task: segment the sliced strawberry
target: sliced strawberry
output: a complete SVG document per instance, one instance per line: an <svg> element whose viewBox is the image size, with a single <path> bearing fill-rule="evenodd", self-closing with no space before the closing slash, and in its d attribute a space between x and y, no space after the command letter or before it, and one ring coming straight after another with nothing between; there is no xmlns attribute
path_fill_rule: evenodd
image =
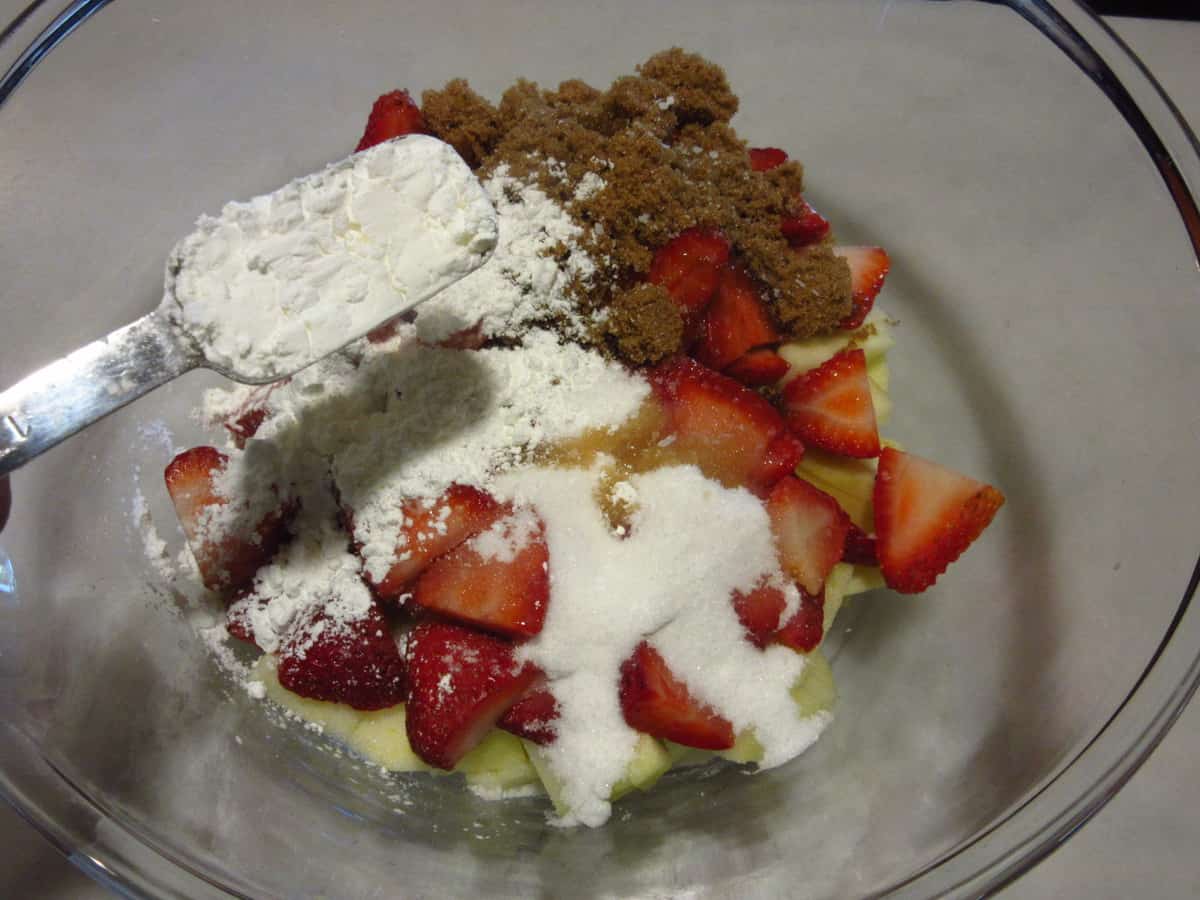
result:
<svg viewBox="0 0 1200 900"><path fill-rule="evenodd" d="M840 352L818 367L793 379L784 389L783 401L788 424L804 443L833 453L859 458L878 456L881 447L864 352L858 348L849 348Z"/></svg>
<svg viewBox="0 0 1200 900"><path fill-rule="evenodd" d="M780 224L780 231L793 247L801 248L820 242L830 234L831 224L805 201L800 199L795 210L789 215L782 217Z"/></svg>
<svg viewBox="0 0 1200 900"><path fill-rule="evenodd" d="M835 499L802 479L790 476L776 483L767 500L767 509L778 548L783 569L809 594L815 596L822 592L825 580L831 570L842 558L850 521Z"/></svg>
<svg viewBox="0 0 1200 900"><path fill-rule="evenodd" d="M812 596L801 587L801 604L796 613L776 635L776 640L780 643L802 653L810 652L820 644L824 631L824 590Z"/></svg>
<svg viewBox="0 0 1200 900"><path fill-rule="evenodd" d="M804 445L796 436L785 430L776 435L768 445L760 463L750 472L749 483L755 491L760 491L770 487L786 476L794 474L797 467L803 457Z"/></svg>
<svg viewBox="0 0 1200 900"><path fill-rule="evenodd" d="M379 96L372 106L364 132L356 148L356 153L390 139L408 134L425 132L425 124L420 110L407 91L395 91Z"/></svg>
<svg viewBox="0 0 1200 900"><path fill-rule="evenodd" d="M786 606L786 599L782 591L775 587L764 584L747 593L735 591L732 598L733 605L740 621L746 631L748 639L758 647L765 647L779 628L781 616Z"/></svg>
<svg viewBox="0 0 1200 900"><path fill-rule="evenodd" d="M886 447L881 454L873 493L878 554L884 578L889 587L904 593L917 593L929 587L967 548L985 529L1004 502L1004 496L995 488L920 457Z"/></svg>
<svg viewBox="0 0 1200 900"><path fill-rule="evenodd" d="M704 309L717 289L720 268L729 258L730 244L722 233L713 229L693 228L684 231L656 251L647 278L650 283L663 287L678 306L686 322Z"/></svg>
<svg viewBox="0 0 1200 900"><path fill-rule="evenodd" d="M781 149L767 147L769 148L749 148L749 164L753 171L760 172L768 171L781 165L789 160L787 153Z"/></svg>
<svg viewBox="0 0 1200 900"><path fill-rule="evenodd" d="M212 513L234 501L219 495L215 488L215 479L229 463L229 457L212 447L203 446L190 449L176 456L166 468L163 478L204 584L211 590L235 590L251 581L258 569L269 561L287 537L287 521L291 508L283 504L263 516L257 523L242 525L236 523L232 526L222 526L220 535L214 534L217 529L209 520Z"/></svg>
<svg viewBox="0 0 1200 900"><path fill-rule="evenodd" d="M433 502L423 498L407 500L402 506L403 522L396 549L397 560L378 584L371 583L379 597L390 600L404 593L412 581L436 559L490 526L505 514L506 509L485 492L472 486L454 484Z"/></svg>
<svg viewBox="0 0 1200 900"><path fill-rule="evenodd" d="M854 565L878 566L877 543L875 536L869 535L851 521L843 556L843 561Z"/></svg>
<svg viewBox="0 0 1200 900"><path fill-rule="evenodd" d="M840 246L834 248L834 253L846 260L850 268L852 289L852 313L838 325L841 329L850 330L859 328L873 307L875 299L881 290L890 267L890 260L886 251L879 247L855 246Z"/></svg>
<svg viewBox="0 0 1200 900"><path fill-rule="evenodd" d="M725 374L750 387L755 387L776 384L787 372L790 366L785 359L769 348L757 348L746 353L725 369Z"/></svg>
<svg viewBox="0 0 1200 900"><path fill-rule="evenodd" d="M252 615L266 606L268 602L253 593L245 592L231 603L226 610L226 630L231 636L257 646L257 640L252 622Z"/></svg>
<svg viewBox="0 0 1200 900"><path fill-rule="evenodd" d="M499 728L537 744L546 745L554 742L557 736L556 721L560 715L557 701L543 679L533 685L501 718L498 723Z"/></svg>
<svg viewBox="0 0 1200 900"><path fill-rule="evenodd" d="M649 381L666 414L666 430L672 439L671 454L677 462L695 464L707 475L731 487L744 486L761 493L781 477L780 470L790 471L799 460L799 444L788 433L782 418L771 404L752 390L689 359L680 357L661 364L648 373Z"/></svg>
<svg viewBox="0 0 1200 900"><path fill-rule="evenodd" d="M691 354L699 361L716 370L723 369L756 347L779 342L782 338L773 324L756 286L748 274L741 267L727 265L721 268L715 296L705 312L700 340Z"/></svg>
<svg viewBox="0 0 1200 900"><path fill-rule="evenodd" d="M406 694L405 665L385 618L377 607L371 606L366 616L349 621L334 621L320 608L308 614L290 633L279 652L278 679L283 687L301 696L313 699L347 704L357 709L370 710L386 708L403 702Z"/></svg>
<svg viewBox="0 0 1200 900"><path fill-rule="evenodd" d="M518 665L508 642L461 625L434 618L427 618L417 624L409 635L406 657L410 690L406 714L406 729L410 744L419 757L431 765L451 770L465 754L480 742L497 722L541 675L536 666Z"/></svg>
<svg viewBox="0 0 1200 900"><path fill-rule="evenodd" d="M625 721L635 730L687 746L715 750L727 749L733 745L735 737L731 724L710 708L693 699L684 684L671 673L661 655L644 640L621 666L619 696Z"/></svg>
<svg viewBox="0 0 1200 900"><path fill-rule="evenodd" d="M548 552L542 522L526 508L499 519L490 527L433 562L419 577L413 590L413 600L421 606L477 626L511 636L532 637L541 631L549 598Z"/></svg>

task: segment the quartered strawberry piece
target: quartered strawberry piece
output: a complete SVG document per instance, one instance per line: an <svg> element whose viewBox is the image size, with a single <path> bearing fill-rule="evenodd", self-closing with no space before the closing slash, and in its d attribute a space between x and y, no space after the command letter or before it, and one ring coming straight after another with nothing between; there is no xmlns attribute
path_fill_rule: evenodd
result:
<svg viewBox="0 0 1200 900"><path fill-rule="evenodd" d="M878 556L884 578L889 587L904 593L916 593L928 588L967 548L985 529L1004 502L1004 496L995 488L920 457L886 447L881 454L873 494Z"/></svg>
<svg viewBox="0 0 1200 900"><path fill-rule="evenodd" d="M782 217L780 224L780 231L793 247L801 248L820 242L830 234L831 224L805 201L800 199L795 210L789 215Z"/></svg>
<svg viewBox="0 0 1200 900"><path fill-rule="evenodd" d="M757 286L744 270L734 265L725 265L720 271L715 295L705 312L700 338L691 354L700 362L716 370L721 370L733 363L749 351L763 345L778 343L781 339L760 296Z"/></svg>
<svg viewBox="0 0 1200 900"><path fill-rule="evenodd" d="M518 665L508 642L461 625L431 617L417 623L409 635L406 657L409 687L406 721L407 736L415 753L428 764L444 769L452 769L464 755L480 742L498 721L542 675L533 665Z"/></svg>
<svg viewBox="0 0 1200 900"><path fill-rule="evenodd" d="M321 610L315 610L293 628L279 653L278 678L283 687L301 696L313 699L347 704L357 709L370 710L386 708L403 702L406 694L405 665L385 618L377 607L371 606L366 616L349 621L334 621Z"/></svg>
<svg viewBox="0 0 1200 900"><path fill-rule="evenodd" d="M838 454L859 458L877 457L881 448L864 351L858 348L851 348L840 352L818 367L793 379L784 389L783 400L788 425L805 444Z"/></svg>
<svg viewBox="0 0 1200 900"><path fill-rule="evenodd" d="M648 380L666 415L666 427L673 457L679 462L696 464L706 475L730 487L744 486L761 493L797 464L802 449L772 405L752 390L689 359L680 357L661 364L648 372Z"/></svg>
<svg viewBox="0 0 1200 900"><path fill-rule="evenodd" d="M531 510L519 509L499 519L490 527L434 561L419 577L413 590L413 599L418 605L473 625L514 637L532 637L541 631L549 598L549 560L543 525Z"/></svg>
<svg viewBox="0 0 1200 900"><path fill-rule="evenodd" d="M839 324L840 328L847 330L859 328L873 307L875 300L881 289L890 267L890 260L886 251L879 247L855 246L839 246L834 248L834 253L846 260L851 270L852 302L853 306L850 315Z"/></svg>
<svg viewBox="0 0 1200 900"><path fill-rule="evenodd" d="M877 543L875 536L869 535L851 521L846 541L843 557L844 562L857 565L878 566Z"/></svg>
<svg viewBox="0 0 1200 900"><path fill-rule="evenodd" d="M760 172L768 171L781 165L789 159L787 153L781 149L768 147L769 148L749 148L749 164L753 171Z"/></svg>
<svg viewBox="0 0 1200 900"><path fill-rule="evenodd" d="M771 385L779 381L789 370L789 363L774 351L768 348L757 348L746 353L725 369L725 374L746 385L752 387Z"/></svg>
<svg viewBox="0 0 1200 900"><path fill-rule="evenodd" d="M732 725L710 708L692 698L685 685L673 675L660 654L646 642L642 642L622 665L620 671L619 699L625 720L635 730L687 746L713 750L728 749L736 741Z"/></svg>
<svg viewBox="0 0 1200 900"><path fill-rule="evenodd" d="M205 586L212 590L235 590L250 582L259 568L270 560L287 537L287 520L292 509L284 504L268 513L256 523L215 537L207 520L218 509L236 501L218 495L214 480L229 463L229 457L211 446L191 448L176 456L166 468L164 478L177 515Z"/></svg>
<svg viewBox="0 0 1200 900"><path fill-rule="evenodd" d="M745 629L749 640L760 648L767 645L780 626L780 618L786 606L786 599L782 591L771 585L764 584L747 593L734 591L732 601L739 620Z"/></svg>
<svg viewBox="0 0 1200 900"><path fill-rule="evenodd" d="M767 497L767 509L783 569L809 595L816 596L822 592L825 580L831 570L842 558L850 521L835 499L802 479L790 476L778 482Z"/></svg>
<svg viewBox="0 0 1200 900"><path fill-rule="evenodd" d="M556 723L559 713L557 701L543 679L531 687L501 718L497 723L499 728L537 744L542 745L553 743L557 736Z"/></svg>
<svg viewBox="0 0 1200 900"><path fill-rule="evenodd" d="M408 134L425 132L425 124L420 110L407 91L394 91L378 97L372 106L364 132L355 152L361 151L390 139Z"/></svg>
<svg viewBox="0 0 1200 900"><path fill-rule="evenodd" d="M501 505L487 493L472 486L454 484L433 502L423 498L407 500L402 506L404 521L396 547L397 560L378 584L371 583L379 597L392 600L405 592L412 581L436 559L490 526L511 510Z"/></svg>
<svg viewBox="0 0 1200 900"><path fill-rule="evenodd" d="M776 641L801 653L809 653L821 643L824 631L824 590L814 596L801 588L801 605L795 614L776 635Z"/></svg>
<svg viewBox="0 0 1200 900"><path fill-rule="evenodd" d="M714 229L692 228L684 231L656 251L647 278L650 283L663 287L677 305L686 322L702 311L709 302L717 288L720 268L728 261L731 245L722 233Z"/></svg>
<svg viewBox="0 0 1200 900"><path fill-rule="evenodd" d="M233 637L246 642L257 645L257 640L251 618L252 614L262 609L267 605L267 601L255 594L245 591L242 595L234 599L226 609L226 630Z"/></svg>

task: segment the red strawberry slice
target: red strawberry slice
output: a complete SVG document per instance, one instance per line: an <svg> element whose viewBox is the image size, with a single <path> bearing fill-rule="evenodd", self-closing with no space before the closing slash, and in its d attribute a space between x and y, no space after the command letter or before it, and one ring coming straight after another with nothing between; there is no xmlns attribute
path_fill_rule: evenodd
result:
<svg viewBox="0 0 1200 900"><path fill-rule="evenodd" d="M266 600L253 593L243 592L243 594L233 601L226 609L226 630L233 637L246 642L257 645L257 640L251 618L252 614L264 608L267 604Z"/></svg>
<svg viewBox="0 0 1200 900"><path fill-rule="evenodd" d="M405 665L387 622L378 608L372 605L365 616L351 621L335 621L320 609L314 610L292 629L279 654L278 677L281 685L296 694L313 699L347 704L357 709L372 710L394 706L404 701L406 692Z"/></svg>
<svg viewBox="0 0 1200 900"><path fill-rule="evenodd" d="M873 307L875 300L881 289L890 267L890 260L886 251L879 247L855 246L840 246L833 249L834 253L847 261L851 272L852 296L853 307L851 314L838 325L841 329L851 330L859 328Z"/></svg>
<svg viewBox="0 0 1200 900"><path fill-rule="evenodd" d="M753 387L775 384L788 372L790 366L785 359L769 348L759 348L748 352L734 362L725 370L725 374L748 386Z"/></svg>
<svg viewBox="0 0 1200 900"><path fill-rule="evenodd" d="M428 764L444 769L452 769L462 757L481 741L495 724L542 675L537 668L530 665L518 665L508 642L461 625L434 618L427 618L416 625L409 636L406 656L409 686L409 697L406 712L406 730L412 749Z"/></svg>
<svg viewBox="0 0 1200 900"><path fill-rule="evenodd" d="M881 447L864 352L858 348L851 348L840 352L817 368L795 378L785 386L783 401L788 424L804 443L833 453L859 458L878 456Z"/></svg>
<svg viewBox="0 0 1200 900"><path fill-rule="evenodd" d="M663 287L678 306L686 322L705 308L717 288L720 268L729 258L730 244L721 232L713 229L693 228L684 231L656 251L647 278L650 283Z"/></svg>
<svg viewBox="0 0 1200 900"><path fill-rule="evenodd" d="M797 612L776 635L776 641L801 653L809 653L821 643L824 631L824 590L814 596L801 588L801 603Z"/></svg>
<svg viewBox="0 0 1200 900"><path fill-rule="evenodd" d="M212 590L234 590L250 582L259 568L269 561L287 537L287 520L293 508L283 505L268 513L254 525L236 526L232 530L215 538L206 520L208 513L233 501L219 495L215 488L215 479L229 463L229 457L212 447L202 446L190 449L176 456L166 468L164 478L177 515L205 586Z"/></svg>
<svg viewBox="0 0 1200 900"><path fill-rule="evenodd" d="M1001 492L995 488L920 457L886 447L881 454L873 494L878 554L884 579L891 588L904 593L917 593L929 587L967 548L983 532L1005 500Z"/></svg>
<svg viewBox="0 0 1200 900"><path fill-rule="evenodd" d="M843 556L843 561L854 565L878 566L877 543L875 536L869 535L851 521Z"/></svg>
<svg viewBox="0 0 1200 900"><path fill-rule="evenodd" d="M625 721L635 730L687 746L713 750L727 749L733 745L735 737L731 723L691 697L685 685L673 675L660 654L646 642L642 642L621 666L619 696Z"/></svg>
<svg viewBox="0 0 1200 900"><path fill-rule="evenodd" d="M768 147L769 148L749 148L749 159L751 170L758 172L764 172L780 166L788 160L788 154L781 149Z"/></svg>
<svg viewBox="0 0 1200 900"><path fill-rule="evenodd" d="M372 106L364 132L356 148L356 153L395 137L413 133L423 133L427 130L420 110L407 91L394 91L378 97Z"/></svg>
<svg viewBox="0 0 1200 900"><path fill-rule="evenodd" d="M543 679L531 687L499 720L498 727L515 735L541 745L553 743L557 736L556 721L559 716L558 703Z"/></svg>
<svg viewBox="0 0 1200 900"><path fill-rule="evenodd" d="M413 590L413 600L421 606L476 626L514 637L532 637L541 631L549 598L549 560L543 525L527 508L498 519L492 526L434 561L419 577Z"/></svg>
<svg viewBox="0 0 1200 900"><path fill-rule="evenodd" d="M765 647L779 628L781 616L786 606L786 599L782 591L775 587L763 584L748 593L734 592L732 599L735 610L741 623L746 631L748 639L758 647Z"/></svg>
<svg viewBox="0 0 1200 900"><path fill-rule="evenodd" d="M726 265L720 271L716 294L705 312L700 339L692 354L700 362L716 370L720 370L733 363L750 350L763 345L778 343L782 338L773 324L756 286L748 274L742 269L733 265Z"/></svg>
<svg viewBox="0 0 1200 900"><path fill-rule="evenodd" d="M793 247L801 248L820 242L830 234L831 224L805 201L801 198L793 214L782 217L780 224L780 231Z"/></svg>
<svg viewBox="0 0 1200 900"><path fill-rule="evenodd" d="M778 481L767 499L767 509L783 568L810 596L822 593L825 580L831 570L842 558L850 521L835 499L802 479L790 476Z"/></svg>
<svg viewBox="0 0 1200 900"><path fill-rule="evenodd" d="M761 461L750 473L748 482L757 493L772 486L786 476L794 474L803 456L805 446L796 436L785 430L776 435L768 445Z"/></svg>
<svg viewBox="0 0 1200 900"><path fill-rule="evenodd" d="M757 492L764 491L798 463L801 450L797 441L788 432L781 416L770 403L752 390L689 359L680 357L663 363L648 373L648 380L666 415L670 453L677 462L695 464L707 475L730 487L744 486Z"/></svg>
<svg viewBox="0 0 1200 900"><path fill-rule="evenodd" d="M393 599L405 592L412 581L437 558L454 549L468 539L489 527L509 511L487 493L472 486L455 484L434 501L422 498L408 500L402 504L404 523L396 548L397 560L378 584L371 584L382 599Z"/></svg>

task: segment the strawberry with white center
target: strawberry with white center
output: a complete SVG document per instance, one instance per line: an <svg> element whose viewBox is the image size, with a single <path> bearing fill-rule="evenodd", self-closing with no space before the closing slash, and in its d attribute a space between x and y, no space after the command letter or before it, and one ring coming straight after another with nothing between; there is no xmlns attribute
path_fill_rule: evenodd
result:
<svg viewBox="0 0 1200 900"><path fill-rule="evenodd" d="M636 730L653 736L667 739L686 746L715 750L727 749L733 745L735 737L731 723L693 698L685 685L673 675L660 654L649 643L642 642L621 667L619 694L622 712L627 723Z"/></svg>
<svg viewBox="0 0 1200 900"><path fill-rule="evenodd" d="M708 476L730 487L743 486L761 494L796 467L803 453L803 446L787 429L783 419L770 403L744 386L689 359L679 358L662 364L648 373L650 383L667 416L667 440L672 457L677 461L695 464Z"/></svg>
<svg viewBox="0 0 1200 900"><path fill-rule="evenodd" d="M418 622L408 637L406 656L410 689L406 715L407 736L413 749L427 764L451 770L464 755L480 742L497 722L529 689L542 676L535 666L517 663L507 641L434 617Z"/></svg>
<svg viewBox="0 0 1200 900"><path fill-rule="evenodd" d="M878 556L883 576L888 586L903 593L916 593L926 589L978 538L1004 502L1004 496L995 488L920 457L886 447L881 454L874 489L874 506Z"/></svg>
<svg viewBox="0 0 1200 900"><path fill-rule="evenodd" d="M505 509L485 492L471 486L455 484L434 500L419 498L406 501L402 504L403 523L396 549L396 559L383 579L376 583L367 576L379 597L392 600L404 593L413 580L436 559L452 550L468 539L489 527L505 514Z"/></svg>
<svg viewBox="0 0 1200 900"><path fill-rule="evenodd" d="M230 457L212 447L202 446L189 449L176 456L166 468L164 478L177 515L205 586L212 590L235 590L252 580L256 571L269 561L287 537L287 521L290 511L272 491L272 506L265 510L256 509L246 498L231 499L223 494L217 484L230 467Z"/></svg>
<svg viewBox="0 0 1200 900"><path fill-rule="evenodd" d="M831 570L842 559L850 521L835 499L803 480L790 475L775 485L767 499L767 508L783 569L809 596L817 596L822 592L825 580Z"/></svg>
<svg viewBox="0 0 1200 900"><path fill-rule="evenodd" d="M789 425L805 444L846 456L865 458L877 456L881 447L864 352L856 347L840 352L817 368L795 378L784 388L784 405Z"/></svg>
<svg viewBox="0 0 1200 900"><path fill-rule="evenodd" d="M404 663L388 625L378 608L372 605L365 615L350 620L335 620L319 608L309 611L292 629L279 654L278 675L281 686L301 696L323 701L344 703L361 710L373 710L391 707L404 701L406 690Z"/></svg>
<svg viewBox="0 0 1200 900"><path fill-rule="evenodd" d="M513 637L531 637L541 631L549 598L549 556L542 523L529 508L519 508L498 520L489 528L437 559L421 574L413 590L413 599L418 605L473 625Z"/></svg>
<svg viewBox="0 0 1200 900"><path fill-rule="evenodd" d="M860 327L873 307L876 298L881 290L890 267L890 258L883 248L863 246L839 246L834 248L834 253L844 258L850 267L852 292L852 311L838 326L845 330L852 330Z"/></svg>

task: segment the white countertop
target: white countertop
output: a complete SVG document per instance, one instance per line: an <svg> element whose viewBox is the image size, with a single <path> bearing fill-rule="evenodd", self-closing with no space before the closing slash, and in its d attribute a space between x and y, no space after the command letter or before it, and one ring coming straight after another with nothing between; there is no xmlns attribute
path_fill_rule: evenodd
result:
<svg viewBox="0 0 1200 900"><path fill-rule="evenodd" d="M1096 899L1140 897L1146 900L1200 895L1200 868L1195 855L1200 843L1200 704L1193 703L1145 766L1104 810L1066 845L1002 894L1007 898L1087 897ZM8 807L0 803L0 897L37 897L55 900L99 900L110 895L72 867ZM1200 23L1114 19L1112 25L1141 57L1194 125L1200 125Z"/></svg>

